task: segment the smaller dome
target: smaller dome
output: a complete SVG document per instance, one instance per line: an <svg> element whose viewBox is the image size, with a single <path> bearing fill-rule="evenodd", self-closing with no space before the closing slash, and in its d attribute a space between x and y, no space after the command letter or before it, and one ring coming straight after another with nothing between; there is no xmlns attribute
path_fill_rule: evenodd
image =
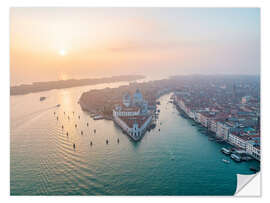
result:
<svg viewBox="0 0 270 203"><path fill-rule="evenodd" d="M125 93L127 94L124 94L123 99L127 100L131 98L131 97L129 93Z"/></svg>
<svg viewBox="0 0 270 203"><path fill-rule="evenodd" d="M127 107L129 107L130 106L131 98L130 94L128 93L127 93L123 95L123 104Z"/></svg>

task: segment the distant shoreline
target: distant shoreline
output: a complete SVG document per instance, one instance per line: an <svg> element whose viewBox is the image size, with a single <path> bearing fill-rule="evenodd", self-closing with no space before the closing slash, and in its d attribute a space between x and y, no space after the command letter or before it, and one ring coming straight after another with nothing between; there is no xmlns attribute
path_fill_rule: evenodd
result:
<svg viewBox="0 0 270 203"><path fill-rule="evenodd" d="M54 89L59 89L75 87L81 86L94 85L105 83L111 83L128 81L132 81L145 78L145 76L141 75L123 75L119 76L116 76L100 78L86 79L77 79L61 80L57 81L39 82L35 82L31 84L24 84L16 86L11 86L10 89L10 95L21 95L31 93L46 91Z"/></svg>

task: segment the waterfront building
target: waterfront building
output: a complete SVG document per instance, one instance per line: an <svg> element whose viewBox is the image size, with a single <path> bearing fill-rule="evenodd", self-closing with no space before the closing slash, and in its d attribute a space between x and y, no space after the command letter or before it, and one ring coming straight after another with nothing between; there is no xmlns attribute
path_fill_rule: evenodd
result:
<svg viewBox="0 0 270 203"><path fill-rule="evenodd" d="M252 90L242 85L238 86L234 83L232 89L225 87L232 84L224 84L222 81L221 88L216 88L217 84L201 84L204 86L190 84L189 86L184 86L175 90L174 95L174 104L180 109L189 117L206 128L211 132L215 133L216 137L227 142L248 154L258 160L260 159L260 138L259 134L260 130L260 120L258 116L260 115L260 107L258 91L258 86L254 85ZM236 92L237 88L240 90ZM243 95L249 95L244 97Z"/></svg>
<svg viewBox="0 0 270 203"><path fill-rule="evenodd" d="M138 107L127 107L124 105L117 105L113 110L113 114L114 118L116 116L136 116L140 115L141 111L140 113L141 109Z"/></svg>
<svg viewBox="0 0 270 203"><path fill-rule="evenodd" d="M190 118L195 120L196 116L196 111L190 107L192 106L187 104L186 104L185 100L179 97L179 95L186 95L184 94L180 94L178 93L175 99L176 105Z"/></svg>
<svg viewBox="0 0 270 203"><path fill-rule="evenodd" d="M198 120L199 123L206 128L210 130L211 124L211 120L215 117L216 113L215 112L207 111L203 111L201 112L200 112L197 114Z"/></svg>
<svg viewBox="0 0 270 203"><path fill-rule="evenodd" d="M254 158L258 160L260 160L260 147L259 143L258 143L253 140L249 140L246 145L246 152Z"/></svg>
<svg viewBox="0 0 270 203"><path fill-rule="evenodd" d="M137 116L119 116L114 117L114 121L121 127L123 131L129 135L133 140L137 141L141 139L141 138L144 134L152 120L152 116L150 115L147 116L141 115Z"/></svg>
<svg viewBox="0 0 270 203"><path fill-rule="evenodd" d="M194 119L195 119L195 111L189 108L188 110L188 114L189 118Z"/></svg>
<svg viewBox="0 0 270 203"><path fill-rule="evenodd" d="M217 129L217 120L213 118L211 120L210 118L209 125L209 131L214 132L212 133L216 133Z"/></svg>
<svg viewBox="0 0 270 203"><path fill-rule="evenodd" d="M258 160L260 160L260 150L259 139L259 135L252 135L244 134L230 133L228 138L228 142L232 145L242 149L249 155Z"/></svg>
<svg viewBox="0 0 270 203"><path fill-rule="evenodd" d="M218 138L222 138L223 140L227 140L229 135L230 129L230 127L224 122L217 122L217 130L216 135Z"/></svg>
<svg viewBox="0 0 270 203"><path fill-rule="evenodd" d="M144 100L142 95L138 89L137 89L132 99L128 93L123 96L122 104L117 104L113 110L113 119L115 123L119 125L124 132L130 136L133 140L138 141L143 135L147 129L152 120L152 116L149 110L148 106L148 102Z"/></svg>
<svg viewBox="0 0 270 203"><path fill-rule="evenodd" d="M240 148L246 150L247 139L248 141L249 137L247 136L241 136L231 132L230 134L229 132L228 141L230 144Z"/></svg>
<svg viewBox="0 0 270 203"><path fill-rule="evenodd" d="M198 112L197 117L199 123L203 126L207 128L208 123L207 122L207 118L204 113L205 112Z"/></svg>

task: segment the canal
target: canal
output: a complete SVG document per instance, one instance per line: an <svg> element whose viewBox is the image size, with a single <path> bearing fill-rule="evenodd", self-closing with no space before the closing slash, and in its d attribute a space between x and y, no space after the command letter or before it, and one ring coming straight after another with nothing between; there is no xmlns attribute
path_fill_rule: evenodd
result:
<svg viewBox="0 0 270 203"><path fill-rule="evenodd" d="M225 144L209 141L207 136L201 132L199 126L192 126L192 121L181 116L173 104L169 103L170 94L164 95L158 100L162 103L158 106L160 113L156 128L146 133L141 142L134 142L117 127L112 121L102 120L93 120L87 113L82 111L77 103L82 92L92 89L98 89L106 87L116 87L125 83L110 84L64 89L11 97L11 112L10 189L12 195L232 195L236 188L236 174L251 174L249 166L258 166L259 163L255 161L236 163L232 161L228 164L221 162L223 158L230 159L219 151ZM39 96L46 96L45 101L39 102ZM54 107L57 103L62 105L58 108ZM77 148L72 148L75 143Z"/></svg>

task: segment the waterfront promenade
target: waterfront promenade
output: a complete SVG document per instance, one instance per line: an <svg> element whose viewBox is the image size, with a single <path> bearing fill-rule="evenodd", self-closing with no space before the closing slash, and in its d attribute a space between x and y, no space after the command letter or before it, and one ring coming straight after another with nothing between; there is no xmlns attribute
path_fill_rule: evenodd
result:
<svg viewBox="0 0 270 203"><path fill-rule="evenodd" d="M214 135L216 140L227 143L237 148L231 148L235 149L234 156L238 156L240 160L247 160L251 158L251 157L259 161L260 159L260 146L254 146L252 145L254 138L257 140L261 138L257 134L256 130L249 126L241 126L241 128L238 126L230 126L227 122L230 115L225 113L225 117L217 119L214 115L217 113L211 115L208 110L201 111L197 109L192 111L184 101L182 98L181 100L182 94L179 99L179 95L177 93L173 95L173 102L176 106L179 112L184 115L185 118L189 118L195 122L199 125L206 129L206 133L210 136L210 135ZM246 128L251 129L253 134L249 135L237 133L236 132L241 130L242 128ZM209 115L209 117L203 115ZM213 127L213 122L215 127ZM240 128L240 130L237 129ZM251 118L246 118L249 119Z"/></svg>

